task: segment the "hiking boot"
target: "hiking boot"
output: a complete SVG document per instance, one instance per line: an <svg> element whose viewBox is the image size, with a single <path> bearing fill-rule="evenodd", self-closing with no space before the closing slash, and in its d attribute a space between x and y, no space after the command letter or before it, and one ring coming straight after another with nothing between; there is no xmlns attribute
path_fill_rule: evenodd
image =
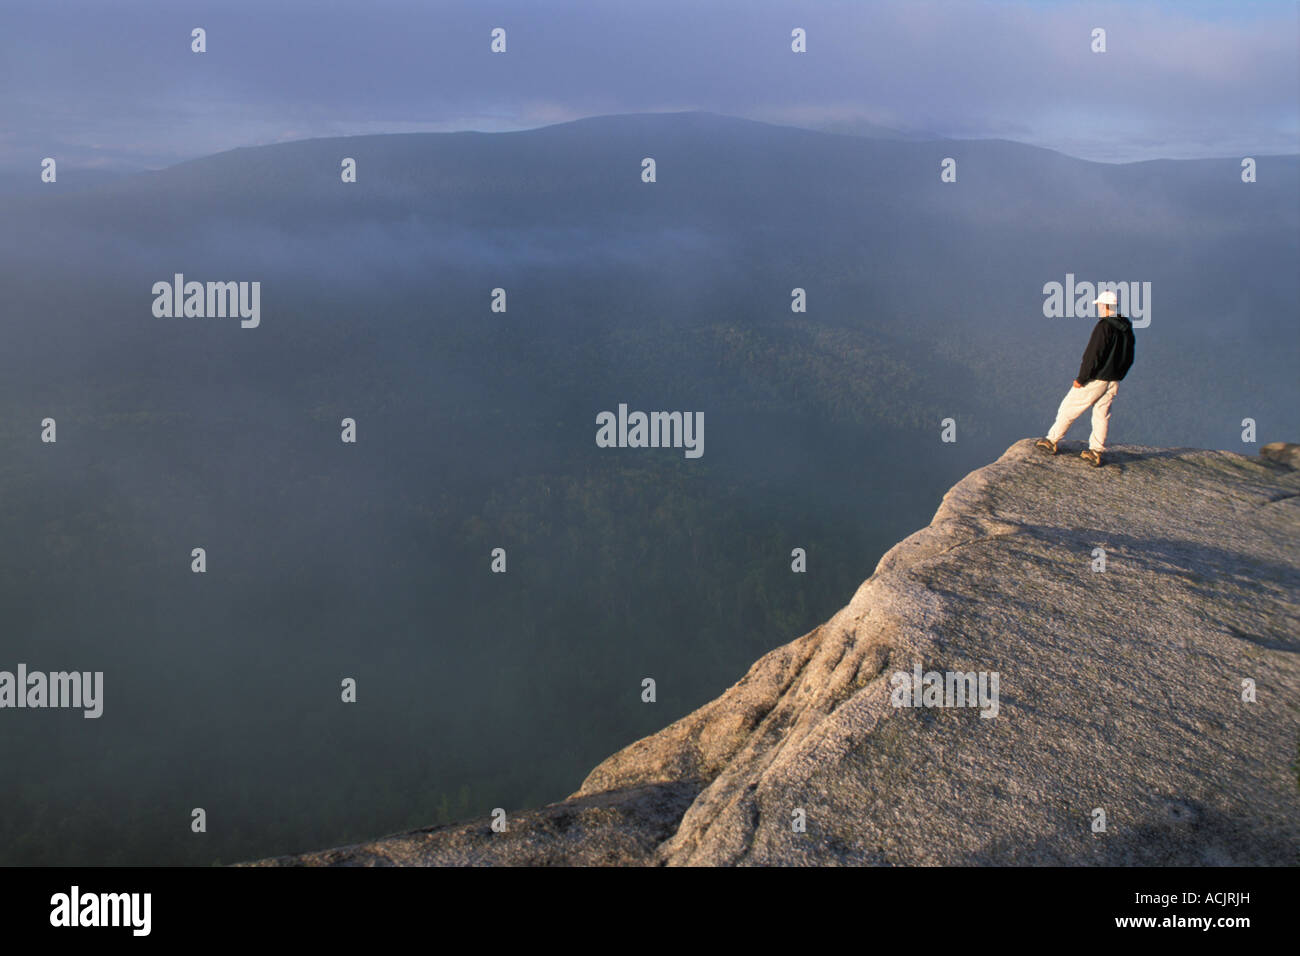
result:
<svg viewBox="0 0 1300 956"><path fill-rule="evenodd" d="M1058 450L1056 443L1047 438L1041 438L1035 442L1035 447L1050 455L1056 455Z"/></svg>
<svg viewBox="0 0 1300 956"><path fill-rule="evenodd" d="M1081 453L1080 457L1087 461L1094 467L1100 467L1102 463L1100 452L1090 449L1084 449Z"/></svg>

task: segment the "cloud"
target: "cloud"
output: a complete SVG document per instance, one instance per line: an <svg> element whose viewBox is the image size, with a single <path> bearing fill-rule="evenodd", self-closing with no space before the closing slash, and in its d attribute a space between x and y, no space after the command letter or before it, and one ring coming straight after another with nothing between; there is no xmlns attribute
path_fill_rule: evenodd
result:
<svg viewBox="0 0 1300 956"><path fill-rule="evenodd" d="M27 163L58 150L71 165L111 157L125 165L159 166L236 147L301 138L376 132L521 129L605 113L695 109L812 127L865 122L956 137L1008 137L1093 158L1184 157L1298 151L1296 6L1241 2L1226 10L1206 4L977 3L738 0L627 0L616 5L585 0L432 5L411 0L368 0L363 17L355 9L289 0L274 4L245 0L190 5L132 0L111 5L77 0L57 6L34 4L10 10L1 40L0 166ZM808 54L790 53L790 30L797 25L808 32ZM508 53L489 52L490 30L507 29ZM190 29L207 29L208 53L190 52ZM1090 31L1107 29L1108 53L1089 52Z"/></svg>

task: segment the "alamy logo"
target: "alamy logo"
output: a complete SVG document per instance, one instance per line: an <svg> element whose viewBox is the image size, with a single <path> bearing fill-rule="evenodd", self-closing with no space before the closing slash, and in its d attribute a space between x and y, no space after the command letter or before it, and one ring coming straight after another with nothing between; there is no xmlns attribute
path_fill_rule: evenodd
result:
<svg viewBox="0 0 1300 956"><path fill-rule="evenodd" d="M686 458L700 458L703 453L703 412L628 412L627 404L619 404L617 416L612 411L601 411L596 417L597 426L596 443L599 448L643 448L684 448Z"/></svg>
<svg viewBox="0 0 1300 956"><path fill-rule="evenodd" d="M152 284L152 294L156 297L153 304L153 315L160 318L183 317L240 317L242 328L256 328L260 323L260 281L214 282L185 281L182 273L174 274L173 282L161 281Z"/></svg>
<svg viewBox="0 0 1300 956"><path fill-rule="evenodd" d="M0 708L83 708L83 717L89 719L101 717L103 707L103 672L29 672L25 663L18 663L16 673L0 670Z"/></svg>
<svg viewBox="0 0 1300 956"><path fill-rule="evenodd" d="M1067 273L1065 284L1054 281L1046 283L1042 289L1045 299L1043 306L1043 316L1050 318L1095 318L1097 314L1093 300L1106 291L1114 292L1118 300L1118 312L1131 320L1134 328L1147 328L1151 323L1151 282L1075 282L1074 273Z"/></svg>
<svg viewBox="0 0 1300 956"><path fill-rule="evenodd" d="M50 925L56 927L131 927L135 936L148 936L151 930L151 893L81 893L78 886L73 885L68 893L57 893L51 896Z"/></svg>
<svg viewBox="0 0 1300 956"><path fill-rule="evenodd" d="M891 702L896 707L980 707L980 718L995 718L999 711L999 672L922 672L921 664L917 662L912 673L897 671L891 676Z"/></svg>

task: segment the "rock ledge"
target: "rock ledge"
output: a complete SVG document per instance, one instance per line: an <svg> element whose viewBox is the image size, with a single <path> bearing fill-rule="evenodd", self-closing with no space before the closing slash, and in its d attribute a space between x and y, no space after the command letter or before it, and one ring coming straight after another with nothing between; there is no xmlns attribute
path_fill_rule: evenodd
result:
<svg viewBox="0 0 1300 956"><path fill-rule="evenodd" d="M486 819L400 834L354 846L262 861L250 865L436 865L1035 864L1207 865L1300 864L1300 480L1300 445L1267 445L1259 457L1187 448L1114 447L1101 470L1088 467L1070 442L1052 459L1022 440L948 491L931 524L890 549L844 609L813 631L759 659L739 682L709 704L607 758L565 802L511 814L507 833L493 833ZM973 707L894 707L892 674L925 671L998 673L998 715L987 720ZM1242 701L1245 680L1254 684L1255 702ZM1098 809L1105 813L1105 832L1092 832ZM806 832L793 832L796 810L806 818Z"/></svg>

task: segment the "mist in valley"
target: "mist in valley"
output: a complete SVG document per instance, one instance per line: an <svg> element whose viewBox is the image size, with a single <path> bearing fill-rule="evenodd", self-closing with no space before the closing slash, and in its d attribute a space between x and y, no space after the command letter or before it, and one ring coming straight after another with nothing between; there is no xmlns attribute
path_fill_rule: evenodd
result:
<svg viewBox="0 0 1300 956"><path fill-rule="evenodd" d="M1075 373L1094 318L1046 318L1043 285L1066 280L1151 282L1151 314L1113 408L1111 443L1257 450L1241 441L1243 418L1257 421L1260 443L1300 436L1296 374L1300 158L1259 156L1260 181L1243 186L1236 159L1102 165L1007 141L913 141L827 134L698 112L600 117L523 132L367 136L243 149L77 189L6 195L0 250L6 345L0 352L0 597L4 606L3 667L104 672L104 715L13 710L0 745L0 863L215 863L303 850L563 799L604 756L718 696L760 655L809 631L845 604L889 546L928 523L948 487L1022 438L1044 434ZM630 408L704 413L704 453L596 446L596 415ZM260 281L262 320L154 317L152 285L179 272L189 281ZM940 162L958 156L958 183L940 183ZM189 832L193 807L207 810L208 833ZM342 158L356 158L358 182L340 183ZM645 155L657 158L657 183L639 180ZM356 679L357 703L340 702L340 681ZM807 312L791 312L791 289L806 289ZM40 441L42 419L57 420L57 442ZM807 551L807 573L791 572L792 549ZM507 573L490 571L494 548L506 549ZM356 444L341 442L342 419L356 420ZM496 287L507 290L507 312L489 309ZM190 571L196 547L206 549L206 573ZM641 701L645 677L656 681L657 701ZM940 440L945 418L955 420L956 442Z"/></svg>

